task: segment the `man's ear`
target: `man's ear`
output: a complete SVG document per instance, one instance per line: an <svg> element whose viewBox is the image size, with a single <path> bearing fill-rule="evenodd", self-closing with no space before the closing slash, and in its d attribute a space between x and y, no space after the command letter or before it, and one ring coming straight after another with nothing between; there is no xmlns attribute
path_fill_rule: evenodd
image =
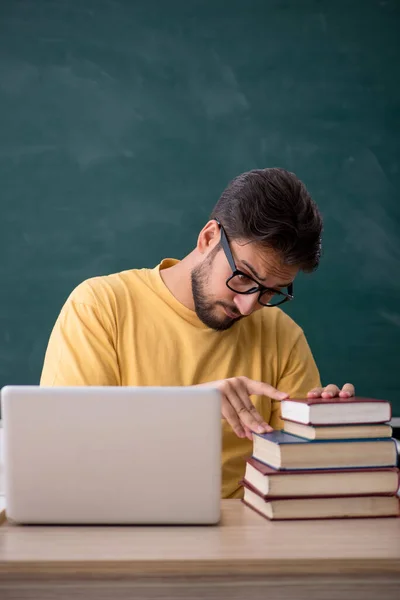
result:
<svg viewBox="0 0 400 600"><path fill-rule="evenodd" d="M209 220L200 232L198 237L197 244L197 250L202 254L206 254L210 251L219 243L220 239L220 229L218 223L214 220Z"/></svg>

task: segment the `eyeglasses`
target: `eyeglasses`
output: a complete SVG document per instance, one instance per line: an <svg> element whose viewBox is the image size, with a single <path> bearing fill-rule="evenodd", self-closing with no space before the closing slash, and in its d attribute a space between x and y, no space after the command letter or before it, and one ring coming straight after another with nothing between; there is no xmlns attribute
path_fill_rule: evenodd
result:
<svg viewBox="0 0 400 600"><path fill-rule="evenodd" d="M221 244L229 264L232 270L232 275L226 280L226 284L229 289L239 294L250 294L259 293L258 302L262 305L268 307L277 306L293 299L293 284L291 283L287 289L287 293L273 288L264 287L249 275L237 269L224 228L218 219L214 219L219 225L221 232Z"/></svg>

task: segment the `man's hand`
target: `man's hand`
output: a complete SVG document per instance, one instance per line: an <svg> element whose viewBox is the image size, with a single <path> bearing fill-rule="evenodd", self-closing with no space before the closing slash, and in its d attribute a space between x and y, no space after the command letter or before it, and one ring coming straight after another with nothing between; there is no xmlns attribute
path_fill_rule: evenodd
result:
<svg viewBox="0 0 400 600"><path fill-rule="evenodd" d="M242 438L246 437L252 441L252 431L259 433L269 432L273 431L272 427L265 422L263 418L257 411L250 399L249 395L263 395L278 400L283 400L289 397L289 395L279 391L269 384L252 380L244 376L236 377L215 381L199 385L216 387L220 392L222 396L222 415L231 426L238 437Z"/></svg>
<svg viewBox="0 0 400 600"><path fill-rule="evenodd" d="M307 398L317 398L330 399L336 397L340 399L347 399L355 395L355 389L353 385L349 383L346 383L341 390L337 385L330 384L325 387L321 388L322 387L316 388L307 393Z"/></svg>

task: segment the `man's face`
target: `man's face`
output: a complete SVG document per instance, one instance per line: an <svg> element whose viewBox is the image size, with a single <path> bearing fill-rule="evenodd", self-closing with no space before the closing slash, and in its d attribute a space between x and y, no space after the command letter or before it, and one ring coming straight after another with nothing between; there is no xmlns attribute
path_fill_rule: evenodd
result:
<svg viewBox="0 0 400 600"><path fill-rule="evenodd" d="M238 320L264 307L258 301L258 293L247 295L235 293L226 286L226 280L233 274L221 245L217 245L206 255L202 262L193 269L191 274L192 290L196 314L203 323L214 330L222 331L228 329ZM294 279L299 270L297 266L284 265L281 261L277 253L270 249L265 249L253 243L231 241L230 246L237 268L254 279L263 286L276 289L286 288Z"/></svg>

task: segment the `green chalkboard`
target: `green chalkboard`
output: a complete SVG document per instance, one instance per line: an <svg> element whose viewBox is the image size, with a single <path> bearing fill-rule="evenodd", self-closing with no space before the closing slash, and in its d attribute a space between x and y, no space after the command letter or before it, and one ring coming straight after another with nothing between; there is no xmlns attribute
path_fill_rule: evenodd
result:
<svg viewBox="0 0 400 600"><path fill-rule="evenodd" d="M324 256L319 272L298 278L295 301L287 309L305 330L325 382L355 381L359 393L390 399L400 417L400 203L400 79L400 3L395 0L258 0L151 1L147 0L2 0L0 7L0 166L1 204L0 385L37 383L50 330L68 293L84 278L130 268L156 265L165 256L181 257L192 249L198 233L223 188L233 176L252 168L283 166L303 179L325 216Z"/></svg>

